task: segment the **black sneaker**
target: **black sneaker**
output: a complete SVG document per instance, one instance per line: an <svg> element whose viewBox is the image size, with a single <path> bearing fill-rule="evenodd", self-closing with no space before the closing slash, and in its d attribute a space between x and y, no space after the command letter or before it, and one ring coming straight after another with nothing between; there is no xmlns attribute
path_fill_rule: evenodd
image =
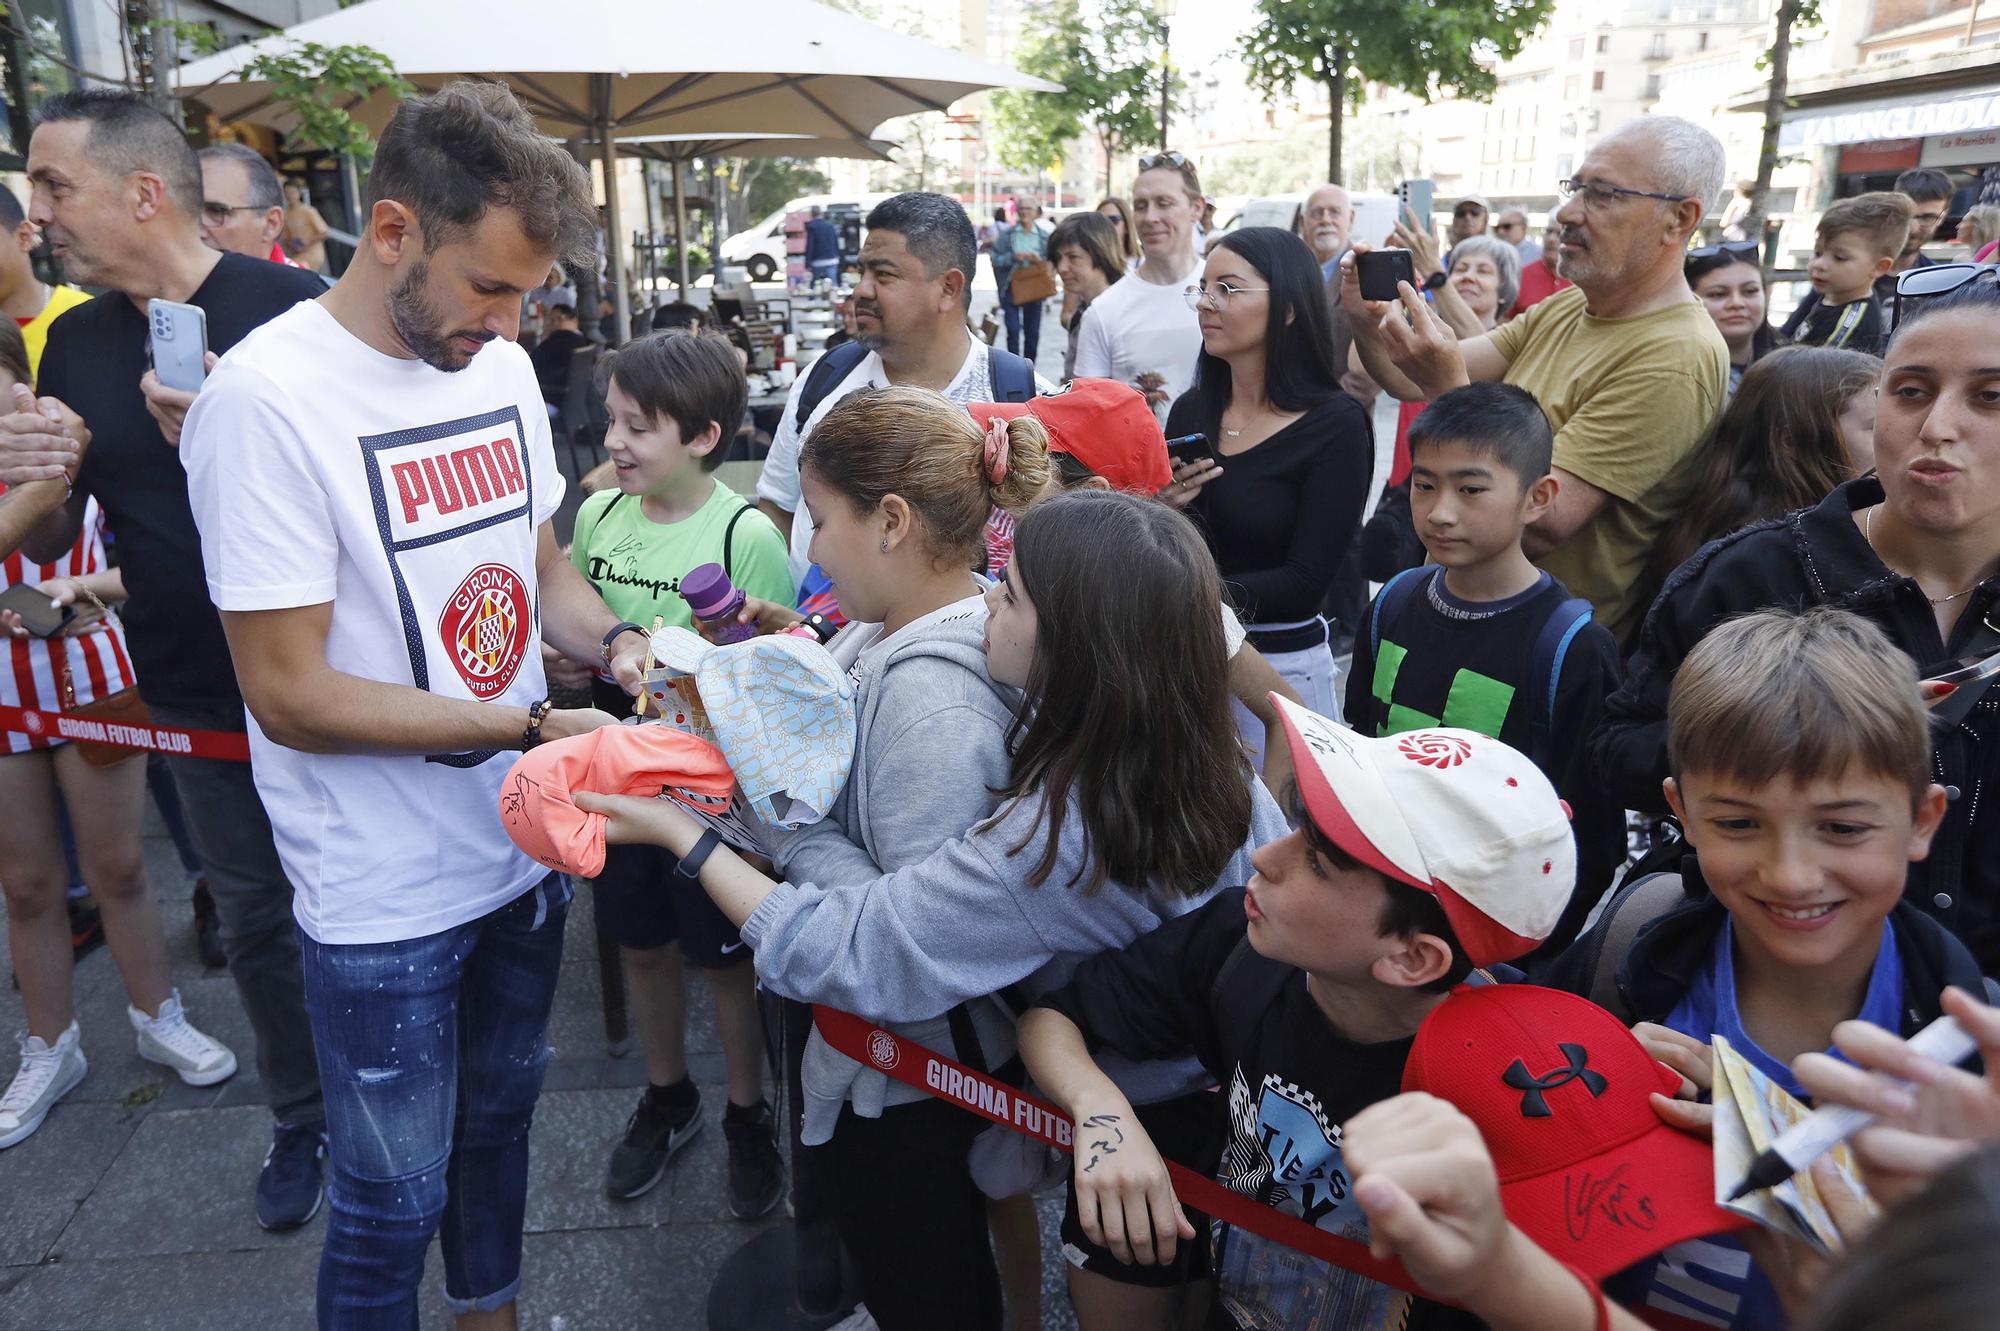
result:
<svg viewBox="0 0 2000 1331"><path fill-rule="evenodd" d="M702 1125L699 1096L690 1085L686 1102L675 1104L659 1087L649 1087L628 1121L625 1137L612 1153L607 1174L606 1192L613 1200L634 1200L647 1192L660 1182L670 1158L698 1133Z"/></svg>
<svg viewBox="0 0 2000 1331"><path fill-rule="evenodd" d="M783 1198L786 1170L777 1144L775 1119L768 1103L763 1101L747 1109L730 1103L722 1120L728 1152L728 1187L731 1212L739 1219L754 1220L769 1214Z"/></svg>
<svg viewBox="0 0 2000 1331"><path fill-rule="evenodd" d="M323 1165L326 1154L326 1138L323 1128L316 1126L280 1126L275 1131L273 1143L262 1165L256 1189L255 1208L258 1224L267 1231L288 1231L305 1225L317 1212L324 1196Z"/></svg>
<svg viewBox="0 0 2000 1331"><path fill-rule="evenodd" d="M100 910L83 898L71 896L66 898L66 904L71 936L73 960L79 960L105 942Z"/></svg>
<svg viewBox="0 0 2000 1331"><path fill-rule="evenodd" d="M226 958L220 938L214 903L206 878L200 876L195 882L191 899L199 959L207 969L222 969L226 964Z"/></svg>

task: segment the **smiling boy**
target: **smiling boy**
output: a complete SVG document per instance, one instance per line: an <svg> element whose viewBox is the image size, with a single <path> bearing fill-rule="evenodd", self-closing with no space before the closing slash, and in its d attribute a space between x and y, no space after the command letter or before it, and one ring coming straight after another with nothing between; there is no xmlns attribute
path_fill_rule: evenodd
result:
<svg viewBox="0 0 2000 1331"><path fill-rule="evenodd" d="M1720 1033L1766 1077L1804 1099L1788 1064L1802 1052L1828 1050L1834 1025L1855 1017L1908 1036L1940 1014L1940 993L1949 984L1981 992L1979 966L1961 943L1903 899L1908 864L1924 858L1946 807L1946 791L1931 781L1931 744L1914 667L1875 625L1847 611L1818 607L1800 613L1771 609L1724 622L1695 646L1675 679L1668 715L1670 768L1664 791L1695 853L1682 866L1689 899L1641 930L1624 957L1599 956L1605 940L1593 931L1557 960L1544 982L1584 993L1597 966L1613 966L1623 1017L1652 1025L1644 1034L1680 1070L1699 1081L1707 1076L1707 1043ZM1625 1273L1619 1301L1667 1315L1666 1325L1764 1327L1785 1325L1772 1289L1738 1246L1710 1240L1673 1249Z"/></svg>
<svg viewBox="0 0 2000 1331"><path fill-rule="evenodd" d="M1814 292L1798 305L1782 329L1784 337L1798 344L1839 347L1880 355L1886 346L1889 323L1874 284L1893 270L1912 225L1913 203L1906 195L1880 190L1840 200L1829 206L1818 223L1813 257L1807 271Z"/></svg>

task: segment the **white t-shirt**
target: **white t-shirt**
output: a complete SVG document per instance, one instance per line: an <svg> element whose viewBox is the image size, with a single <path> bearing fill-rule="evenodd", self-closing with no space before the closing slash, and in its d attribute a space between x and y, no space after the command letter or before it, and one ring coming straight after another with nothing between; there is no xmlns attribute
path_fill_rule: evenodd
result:
<svg viewBox="0 0 2000 1331"><path fill-rule="evenodd" d="M803 433L796 428L796 412L810 374L800 376L793 385L757 483L757 495L794 514L790 547L790 571L795 589L802 583L812 563L807 554L814 527L803 506L799 482L799 461L803 440L841 399L862 389L892 386L878 352L870 351L825 395L809 416ZM944 396L962 405L993 400L987 344L970 337L966 357L950 384L942 391ZM1055 387L1036 375L1035 393L1054 393Z"/></svg>
<svg viewBox="0 0 2000 1331"><path fill-rule="evenodd" d="M325 656L336 671L461 699L524 707L547 693L539 649L537 535L564 495L541 393L528 356L514 343L496 339L454 375L379 353L345 330L320 303L306 301L249 335L218 363L189 414L181 447L212 600L222 611L259 611L334 603ZM498 798L511 754L408 756L303 753L274 744L250 718L254 773L294 895L296 919L311 938L326 944L377 943L425 936L479 918L535 885L548 871L514 846L499 823Z"/></svg>
<svg viewBox="0 0 2000 1331"><path fill-rule="evenodd" d="M1107 378L1131 385L1141 373L1153 371L1163 375L1167 400L1155 410L1163 421L1168 405L1191 385L1202 344L1197 314L1186 305L1185 288L1199 276L1200 260L1193 260L1185 276L1167 286L1148 282L1135 270L1109 287L1089 305L1090 317L1082 322L1073 371L1077 377Z"/></svg>

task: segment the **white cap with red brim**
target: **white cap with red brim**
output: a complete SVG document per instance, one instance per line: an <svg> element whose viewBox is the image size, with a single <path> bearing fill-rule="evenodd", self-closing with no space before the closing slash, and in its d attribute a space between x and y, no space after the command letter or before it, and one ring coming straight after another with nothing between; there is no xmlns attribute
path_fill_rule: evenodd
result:
<svg viewBox="0 0 2000 1331"><path fill-rule="evenodd" d="M1491 736L1443 727L1370 739L1273 694L1283 721L1306 814L1322 834L1360 863L1437 898L1465 953L1476 966L1511 960L1530 951L1552 932L1575 886L1576 855L1567 806L1531 759Z"/></svg>

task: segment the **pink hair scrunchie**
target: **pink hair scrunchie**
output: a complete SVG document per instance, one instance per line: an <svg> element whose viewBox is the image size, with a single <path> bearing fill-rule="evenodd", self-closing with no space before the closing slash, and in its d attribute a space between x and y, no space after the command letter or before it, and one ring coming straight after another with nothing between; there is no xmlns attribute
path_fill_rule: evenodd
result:
<svg viewBox="0 0 2000 1331"><path fill-rule="evenodd" d="M1007 420L995 417L987 420L983 453L983 458L990 483L998 487L1005 479L1008 468L1010 445Z"/></svg>

